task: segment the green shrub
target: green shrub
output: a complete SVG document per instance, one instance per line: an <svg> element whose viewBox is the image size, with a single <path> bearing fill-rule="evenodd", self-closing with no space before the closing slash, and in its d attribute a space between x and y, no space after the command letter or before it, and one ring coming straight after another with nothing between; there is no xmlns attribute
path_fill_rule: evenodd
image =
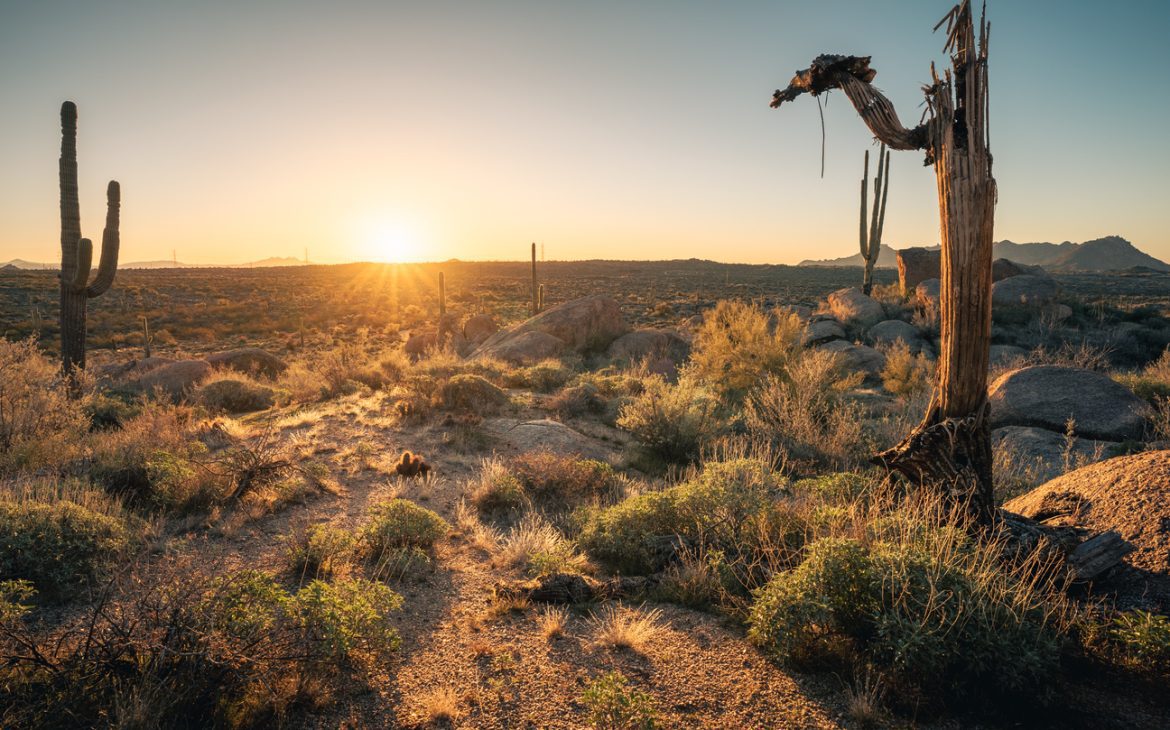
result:
<svg viewBox="0 0 1170 730"><path fill-rule="evenodd" d="M86 419L83 401L69 397L66 385L61 378L59 364L52 362L40 352L33 340L13 342L0 338L0 460L0 474L11 471L30 470L61 463L72 454L86 429Z"/></svg>
<svg viewBox="0 0 1170 730"><path fill-rule="evenodd" d="M286 543L286 555L291 571L298 575L329 576L335 568L347 561L354 548L355 538L352 532L326 524L318 524L296 532L288 537Z"/></svg>
<svg viewBox="0 0 1170 730"><path fill-rule="evenodd" d="M512 387L525 388L544 393L550 392L566 384L574 375L574 369L559 359L550 358L526 367L519 368L511 373L508 378L508 385Z"/></svg>
<svg viewBox="0 0 1170 730"><path fill-rule="evenodd" d="M1170 666L1170 617L1140 610L1124 612L1114 619L1109 630L1109 637L1117 643L1126 657L1135 663L1147 666Z"/></svg>
<svg viewBox="0 0 1170 730"><path fill-rule="evenodd" d="M449 524L434 512L405 499L394 499L371 508L371 519L363 529L362 536L370 555L377 559L390 549L412 547L429 548L450 530Z"/></svg>
<svg viewBox="0 0 1170 730"><path fill-rule="evenodd" d="M644 445L668 459L676 461L692 461L698 458L701 446L723 432L725 425L720 413L720 404L716 395L686 373L673 385L656 375L646 379L644 391L620 409L617 426L630 432Z"/></svg>
<svg viewBox="0 0 1170 730"><path fill-rule="evenodd" d="M212 412L223 412L231 414L247 413L270 409L275 403L276 393L272 388L241 377L226 377L203 383L195 392L195 400Z"/></svg>
<svg viewBox="0 0 1170 730"><path fill-rule="evenodd" d="M722 550L728 561L756 564L761 555L785 549L804 528L776 499L786 488L786 484L771 472L767 463L753 459L708 462L699 472L680 484L663 491L645 492L606 509L597 509L585 513L579 542L588 553L613 570L629 574L649 574L661 569L673 558L680 541L693 549Z"/></svg>
<svg viewBox="0 0 1170 730"><path fill-rule="evenodd" d="M442 385L439 392L440 403L445 408L454 410L479 413L492 412L509 402L507 393L481 376L472 374L458 374L453 376Z"/></svg>
<svg viewBox="0 0 1170 730"><path fill-rule="evenodd" d="M97 431L121 428L123 424L131 419L139 413L141 409L137 404L129 403L120 398L96 392L84 405L84 412L89 420L90 430Z"/></svg>
<svg viewBox="0 0 1170 730"><path fill-rule="evenodd" d="M589 721L592 727L602 730L652 730L657 727L655 710L652 699L647 693L628 687L628 681L620 672L612 671L593 681L582 696L582 700L589 712Z"/></svg>
<svg viewBox="0 0 1170 730"><path fill-rule="evenodd" d="M0 496L0 574L6 578L28 580L40 592L54 599L69 598L105 575L111 568L128 555L138 541L141 526L106 500L95 497L91 506L65 499L9 498Z"/></svg>
<svg viewBox="0 0 1170 730"><path fill-rule="evenodd" d="M601 461L560 454L544 449L522 453L508 460L508 469L518 479L528 497L545 505L569 506L598 500L619 493L622 487L621 481L610 465Z"/></svg>
<svg viewBox="0 0 1170 730"><path fill-rule="evenodd" d="M801 337L805 326L798 317L779 312L770 315L756 305L737 301L720 300L714 308L706 311L694 339L690 361L696 376L723 397L733 400L742 399L763 375L786 373L790 361L801 349Z"/></svg>
<svg viewBox="0 0 1170 730"><path fill-rule="evenodd" d="M529 504L529 499L520 481L504 463L495 458L483 460L478 476L467 484L467 488L471 501L482 514L505 515L523 511Z"/></svg>
<svg viewBox="0 0 1170 730"><path fill-rule="evenodd" d="M302 631L310 637L311 645L319 656L336 660L352 656L355 651L363 651L376 656L383 656L397 649L401 643L400 635L389 623L389 614L402 608L403 598L383 583L359 579L337 581L331 584L315 580L299 590L293 598L290 609Z"/></svg>
<svg viewBox="0 0 1170 730"><path fill-rule="evenodd" d="M921 515L899 514L872 524L868 541L827 536L809 545L801 565L776 575L758 592L749 619L749 639L783 660L800 662L824 658L845 640L868 661L889 668L905 680L932 690L970 696L1031 691L1043 687L1058 668L1062 642L1063 599L1047 585L1038 582L1023 568L1000 565L1000 546L974 544L960 529L935 525Z"/></svg>
<svg viewBox="0 0 1170 730"><path fill-rule="evenodd" d="M420 579L432 569L433 561L429 554L420 547L409 547L389 549L378 558L372 571L373 576L380 580L404 580L408 578Z"/></svg>

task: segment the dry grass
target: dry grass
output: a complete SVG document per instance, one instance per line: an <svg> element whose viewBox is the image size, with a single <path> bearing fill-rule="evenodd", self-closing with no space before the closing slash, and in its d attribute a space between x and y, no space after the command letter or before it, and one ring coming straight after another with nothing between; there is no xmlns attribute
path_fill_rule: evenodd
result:
<svg viewBox="0 0 1170 730"><path fill-rule="evenodd" d="M594 645L605 648L622 649L640 652L664 629L661 621L662 613L661 609L627 608L617 604L610 604L591 614L588 620L594 635Z"/></svg>
<svg viewBox="0 0 1170 730"><path fill-rule="evenodd" d="M458 691L451 687L439 687L423 695L419 701L421 714L424 722L433 726L439 726L445 724L452 724L462 716Z"/></svg>
<svg viewBox="0 0 1170 730"><path fill-rule="evenodd" d="M541 636L547 641L551 641L564 635L569 615L567 609L551 605L546 607L537 615L537 623Z"/></svg>
<svg viewBox="0 0 1170 730"><path fill-rule="evenodd" d="M562 572L580 573L588 571L590 567L587 558L578 551L575 545L561 534L554 526L538 515L529 514L507 533L500 545L497 557L497 564L506 568L522 568L530 577Z"/></svg>
<svg viewBox="0 0 1170 730"><path fill-rule="evenodd" d="M883 716L883 701L885 692L882 675L873 673L869 670L855 678L852 686L846 689L846 716L859 727L868 728L878 726Z"/></svg>

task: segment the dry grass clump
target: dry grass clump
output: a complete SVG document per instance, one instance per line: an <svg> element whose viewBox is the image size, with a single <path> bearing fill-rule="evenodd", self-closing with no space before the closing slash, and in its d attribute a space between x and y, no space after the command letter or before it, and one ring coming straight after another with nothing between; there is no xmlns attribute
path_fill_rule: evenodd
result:
<svg viewBox="0 0 1170 730"><path fill-rule="evenodd" d="M618 604L609 604L590 614L588 621L593 630L594 644L601 647L615 649L623 649L640 652L664 629L662 621L662 611L658 609L647 610L643 607L635 609L627 608Z"/></svg>
<svg viewBox="0 0 1170 730"><path fill-rule="evenodd" d="M529 499L520 481L498 457L491 457L483 460L476 477L465 485L465 490L474 506L482 513L498 516L517 514L525 510L529 505Z"/></svg>
<svg viewBox="0 0 1170 730"><path fill-rule="evenodd" d="M497 558L499 565L510 568L522 568L531 578L555 573L580 573L588 571L590 566L586 557L576 550L575 545L544 519L534 514L528 514L504 536L500 543Z"/></svg>
<svg viewBox="0 0 1170 730"><path fill-rule="evenodd" d="M537 616L537 625L541 636L547 641L551 641L564 635L569 616L567 609L559 606L547 605Z"/></svg>
<svg viewBox="0 0 1170 730"><path fill-rule="evenodd" d="M521 453L507 461L508 471L518 479L526 494L535 503L547 509L568 508L583 504L612 503L624 496L626 482L605 462L556 453L546 449Z"/></svg>
<svg viewBox="0 0 1170 730"><path fill-rule="evenodd" d="M333 574L335 570L349 561L356 546L356 539L352 532L326 524L319 524L311 526L295 528L285 539L286 558L292 573L301 577L324 578Z"/></svg>
<svg viewBox="0 0 1170 730"><path fill-rule="evenodd" d="M505 381L509 387L530 389L542 393L550 392L564 385L575 376L575 368L561 359L553 358L548 358L532 365L521 367L511 371L506 376Z"/></svg>
<svg viewBox="0 0 1170 730"><path fill-rule="evenodd" d="M439 687L424 694L419 701L419 709L424 722L430 725L452 724L462 716L460 698L458 693L453 687Z"/></svg>
<svg viewBox="0 0 1170 730"><path fill-rule="evenodd" d="M881 373L883 387L894 395L911 397L930 390L933 386L936 365L920 353L916 355L912 354L908 345L903 340L897 340L894 344L885 349L886 361Z"/></svg>
<svg viewBox="0 0 1170 730"><path fill-rule="evenodd" d="M860 409L843 397L846 391L860 383L860 374L843 373L839 354L814 348L803 352L792 360L785 375L766 375L750 395L745 405L745 421L749 432L768 441L775 447L795 459L809 461L836 469L853 467L864 458L862 445L863 424Z"/></svg>
<svg viewBox="0 0 1170 730"><path fill-rule="evenodd" d="M0 339L0 452L0 474L34 470L61 463L75 454L86 430L85 402L69 398L68 385L60 376L60 367L42 354L32 339L14 342Z"/></svg>

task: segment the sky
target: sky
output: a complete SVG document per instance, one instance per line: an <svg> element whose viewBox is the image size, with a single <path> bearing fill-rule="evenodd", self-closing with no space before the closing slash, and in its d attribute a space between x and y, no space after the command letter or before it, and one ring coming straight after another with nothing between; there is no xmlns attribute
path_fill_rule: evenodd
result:
<svg viewBox="0 0 1170 730"><path fill-rule="evenodd" d="M312 2L261 0L228 2L0 0L0 260L56 261L59 253L57 161L60 146L59 107L65 98L77 102L82 234L100 240L106 180L122 183L122 261L171 259L199 265L308 254L311 262L524 259L531 241L542 243L549 260L702 258L728 262L783 263L855 254L862 155L873 139L840 92L828 94L824 110L825 172L821 178L821 127L816 100L806 96L778 110L769 109L770 95L821 52L871 55L876 85L890 97L907 127L917 123L931 61L943 66L942 37L931 29L950 7L948 0L609 1ZM1170 24L1170 1L989 0L991 146L999 188L995 240L1073 242L1119 234L1159 258L1170 260L1170 81L1162 51ZM935 178L917 151L894 153L884 241L895 248L938 243Z"/></svg>

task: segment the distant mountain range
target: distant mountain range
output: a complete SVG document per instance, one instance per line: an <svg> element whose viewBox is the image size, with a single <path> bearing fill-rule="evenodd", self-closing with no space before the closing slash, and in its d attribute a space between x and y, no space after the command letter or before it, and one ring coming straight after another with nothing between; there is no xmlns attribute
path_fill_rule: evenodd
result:
<svg viewBox="0 0 1170 730"><path fill-rule="evenodd" d="M169 260L157 260L120 263L118 268L125 269L162 269L185 268L256 268L306 265L303 260L292 257L271 257L260 260L241 264L213 264L209 265L191 264ZM55 270L59 268L59 264L53 264L33 262L20 259L15 259L0 264L0 269L17 268L15 269Z"/></svg>
<svg viewBox="0 0 1170 730"><path fill-rule="evenodd" d="M993 248L993 258L1005 258L1021 264L1038 265L1050 271L1058 272L1123 270L1139 267L1170 273L1170 265L1139 250L1130 242L1120 236L1109 236L1081 243L1065 242L1059 244L1043 242L1031 243L1017 243L1007 240L996 242ZM808 260L800 262L802 266L863 266L863 257L859 253L848 257L826 260ZM896 268L896 249L882 245L876 266L880 268Z"/></svg>

